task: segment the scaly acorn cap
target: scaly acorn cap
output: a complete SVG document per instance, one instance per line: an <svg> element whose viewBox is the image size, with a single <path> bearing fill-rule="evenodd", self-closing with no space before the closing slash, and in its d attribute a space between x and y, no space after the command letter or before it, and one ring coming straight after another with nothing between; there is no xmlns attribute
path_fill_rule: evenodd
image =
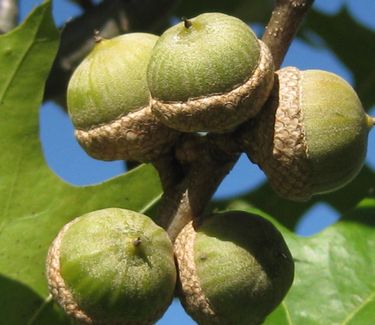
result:
<svg viewBox="0 0 375 325"><path fill-rule="evenodd" d="M244 127L245 131L242 136L245 150L252 161L260 166L266 174L273 189L280 195L288 199L300 201L311 199L311 195L333 191L340 188L349 182L359 173L366 155L368 133L374 122L365 112L356 93L348 83L337 75L322 70L311 70L301 71L291 66L278 71L273 92L261 113Z"/></svg>
<svg viewBox="0 0 375 325"><path fill-rule="evenodd" d="M70 316L77 321L87 324L118 325L135 325L152 324L163 315L172 300L176 281L176 270L173 253L172 244L166 232L145 215L124 209L110 208L89 213L75 219L64 226L49 248L46 264L46 273L48 281L49 290L55 300L66 312Z"/></svg>
<svg viewBox="0 0 375 325"><path fill-rule="evenodd" d="M109 40L99 38L94 48L76 69L71 78L68 86L67 97L68 111L76 130L75 134L79 142L89 155L97 159L106 160L114 160L119 159L145 161L149 161L158 156L176 140L177 133L161 124L152 114L149 105L149 92L146 80L146 71L152 49L158 39L155 35L143 33L132 33L119 36Z"/></svg>
<svg viewBox="0 0 375 325"><path fill-rule="evenodd" d="M202 225L196 226L191 222L185 226L176 239L174 248L178 266L180 298L183 305L192 318L200 324L253 325L261 324L265 318L282 300L291 286L294 276L294 262L287 246L280 232L267 220L258 216L241 211L232 211L224 213L212 215L204 221Z"/></svg>
<svg viewBox="0 0 375 325"><path fill-rule="evenodd" d="M222 133L231 130L244 121L256 115L266 100L272 88L274 72L272 57L266 45L258 40L250 28L242 21L234 17L219 13L206 13L177 24L164 32L157 42L153 50L148 69L147 76L148 83L151 94L151 108L156 117L167 126L183 132L191 132L202 131Z"/></svg>

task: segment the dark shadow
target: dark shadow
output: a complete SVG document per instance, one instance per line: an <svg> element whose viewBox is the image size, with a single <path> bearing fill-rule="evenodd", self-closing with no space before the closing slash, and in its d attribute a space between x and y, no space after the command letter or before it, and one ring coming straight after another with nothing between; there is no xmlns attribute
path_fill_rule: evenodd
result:
<svg viewBox="0 0 375 325"><path fill-rule="evenodd" d="M344 218L340 219L344 222L353 222L365 224L367 226L371 227L375 227L375 197L371 197L373 198L365 198L365 200L369 200L369 204L371 202L373 206L372 207L368 206L361 206L361 205L355 209L354 209L342 217Z"/></svg>
<svg viewBox="0 0 375 325"><path fill-rule="evenodd" d="M28 287L21 283L0 275L0 325L68 325L72 323L69 320L57 306L51 301L46 303L41 297Z"/></svg>

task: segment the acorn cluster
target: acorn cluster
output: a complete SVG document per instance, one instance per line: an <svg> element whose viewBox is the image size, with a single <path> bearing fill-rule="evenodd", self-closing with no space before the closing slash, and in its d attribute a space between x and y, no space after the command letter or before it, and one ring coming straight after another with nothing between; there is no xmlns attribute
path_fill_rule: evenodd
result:
<svg viewBox="0 0 375 325"><path fill-rule="evenodd" d="M49 289L56 302L75 320L84 324L152 324L161 317L170 304L175 292L178 294L185 309L199 324L260 324L265 318L283 299L292 283L294 275L294 263L290 252L281 234L272 223L259 216L240 211L233 211L209 216L202 224L198 225L191 222L182 229L173 246L165 230L158 226L148 217L137 212L116 208L108 208L83 215L65 225L52 243L47 256L46 269Z"/></svg>
<svg viewBox="0 0 375 325"><path fill-rule="evenodd" d="M153 162L171 149L183 133L205 132L237 135L241 148L267 175L274 190L283 197L294 200L307 200L313 195L338 189L354 178L362 166L366 152L368 133L374 122L364 111L356 93L343 79L331 73L317 70L302 71L289 67L275 72L272 57L266 45L260 41L245 23L234 17L218 13L206 13L180 23L170 28L159 37L144 33L127 34L108 40L97 37L95 47L74 72L69 83L67 97L69 114L75 127L76 138L90 156L104 160L136 160L142 162ZM50 292L59 305L75 320L88 324L152 324L162 316L176 292L188 313L200 324L261 324L284 298L294 279L294 263L285 241L275 226L264 218L244 212L234 211L208 216L200 223L188 223L172 244L166 232L145 215L132 211L112 208L93 212L77 218L64 226L50 247L47 259L47 275Z"/></svg>

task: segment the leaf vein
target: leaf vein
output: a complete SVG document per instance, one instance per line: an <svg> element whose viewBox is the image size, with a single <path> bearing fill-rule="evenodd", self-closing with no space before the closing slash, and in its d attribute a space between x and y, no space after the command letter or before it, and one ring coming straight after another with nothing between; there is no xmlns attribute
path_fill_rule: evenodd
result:
<svg viewBox="0 0 375 325"><path fill-rule="evenodd" d="M375 298L375 290L368 298L364 300L362 304L361 304L356 308L345 318L341 324L341 325L345 325L349 323L355 316L357 314L369 303Z"/></svg>
<svg viewBox="0 0 375 325"><path fill-rule="evenodd" d="M36 310L33 314L30 319L27 323L27 325L32 325L43 310L51 301L52 303L52 295L48 295L38 308Z"/></svg>
<svg viewBox="0 0 375 325"><path fill-rule="evenodd" d="M293 325L293 324L290 313L289 314L289 310L284 300L282 303L282 307L284 308L286 315L287 320L289 325Z"/></svg>
<svg viewBox="0 0 375 325"><path fill-rule="evenodd" d="M19 71L22 64L25 60L28 54L35 44L36 39L36 35L38 34L40 27L42 23L42 20L40 20L38 25L35 29L34 35L33 36L30 40L28 45L25 51L21 56L19 62L18 62L16 67L13 72L14 73L11 73L6 83L3 91L1 95L0 96L0 102L2 103L6 94L15 78L15 77Z"/></svg>
<svg viewBox="0 0 375 325"><path fill-rule="evenodd" d="M157 203L161 198L163 193L162 193L158 195L152 200L147 204L143 206L143 207L139 212L144 214L145 213L146 213L148 209L149 209Z"/></svg>

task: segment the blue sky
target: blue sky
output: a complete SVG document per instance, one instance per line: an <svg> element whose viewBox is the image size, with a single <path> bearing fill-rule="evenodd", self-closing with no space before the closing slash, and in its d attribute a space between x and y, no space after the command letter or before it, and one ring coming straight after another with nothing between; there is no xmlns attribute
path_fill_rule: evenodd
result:
<svg viewBox="0 0 375 325"><path fill-rule="evenodd" d="M74 138L72 125L68 117L53 103L47 103L41 108L40 121L40 134L47 163L59 176L68 182L78 185L92 184L103 181L124 171L122 162L101 162L90 158L79 146ZM284 62L284 66L292 65L302 69L323 69L336 73L351 83L352 79L351 72L337 59L333 53L323 47L319 48L313 48L300 41L295 41L292 45ZM249 162L246 156L242 156L236 166L223 182L214 196L220 198L241 194L262 183L265 178L261 171L254 165ZM361 23L375 31L375 0L316 0L314 7L328 14L334 14L344 5L348 7L353 17ZM317 232L338 220L339 216L336 211L326 204L315 204L306 214L297 227L296 231L301 235L310 235ZM59 26L72 17L80 13L80 9L69 1L61 0L55 0L53 9L55 20ZM158 325L175 324L186 325L195 323L181 310L179 303L175 301ZM367 163L375 170L375 131L370 133ZM20 0L21 20L34 7L42 1L34 0ZM256 32L260 32L259 26L254 26ZM370 112L375 116L375 108Z"/></svg>

